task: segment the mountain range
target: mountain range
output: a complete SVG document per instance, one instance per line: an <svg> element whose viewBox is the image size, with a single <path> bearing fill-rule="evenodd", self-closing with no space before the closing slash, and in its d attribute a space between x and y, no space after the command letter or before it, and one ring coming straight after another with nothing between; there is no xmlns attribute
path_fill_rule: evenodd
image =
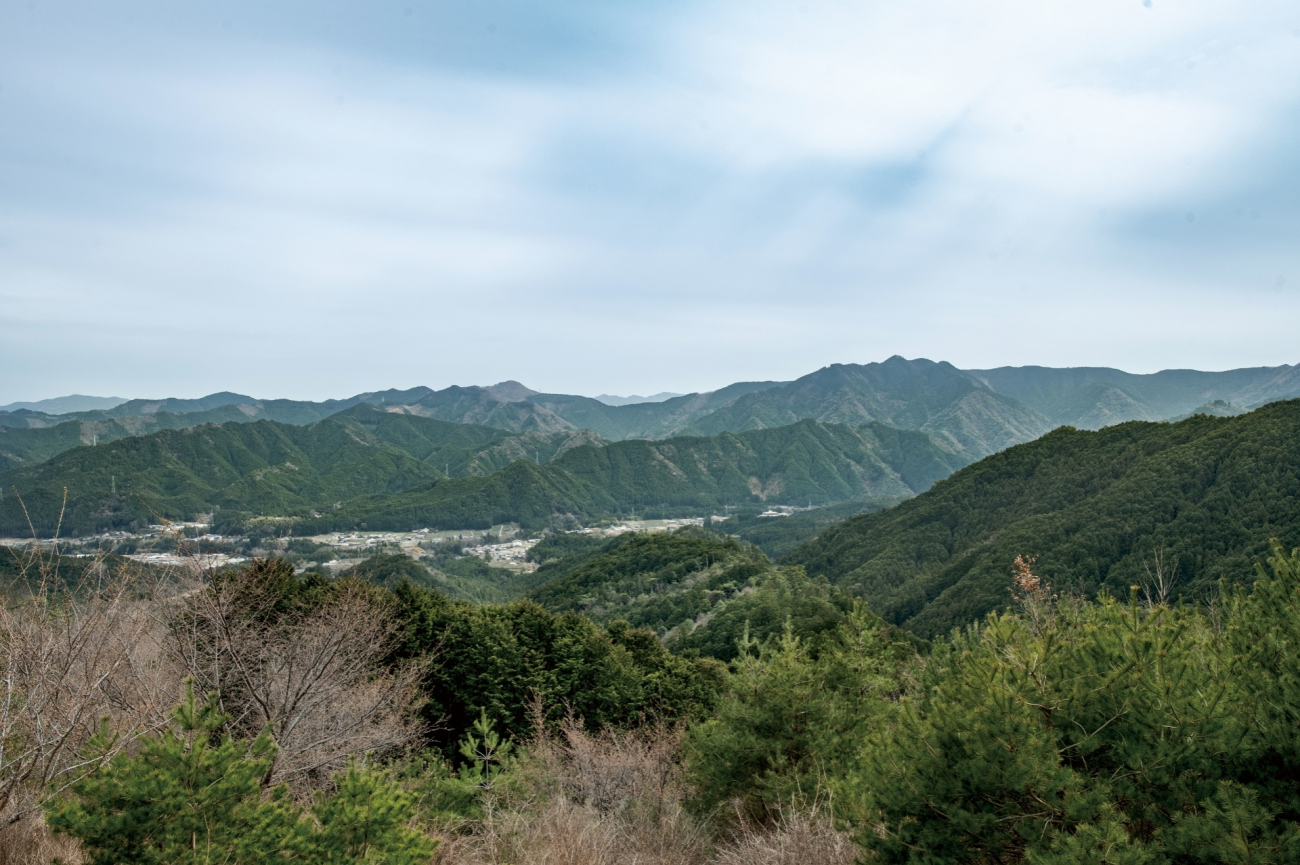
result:
<svg viewBox="0 0 1300 865"><path fill-rule="evenodd" d="M889 509L854 517L829 528L782 559L861 597L885 619L929 638L1008 605L1012 560L1019 555L1033 559L1034 571L1060 593L1092 596L1101 591L1126 599L1132 586L1153 586L1158 572L1173 588L1171 597L1201 600L1214 596L1221 578L1231 583L1253 579L1253 562L1266 556L1270 538L1278 538L1289 550L1300 543L1300 399L1274 403L1238 417L1195 416L1177 423L1128 422L1094 431L1062 428L968 466L922 494Z"/></svg>
<svg viewBox="0 0 1300 865"><path fill-rule="evenodd" d="M1300 395L1300 366L1283 366L1212 372L1173 369L1144 376L1106 368L1007 367L985 370L961 370L948 363L895 356L881 363L831 365L790 382L739 382L714 391L619 405L584 396L538 393L515 381L479 386L376 391L328 401L262 400L226 391L198 399L130 400L109 408L63 413L25 408L0 412L0 473L34 465L68 448L207 423L270 421L298 425L310 424L363 403L394 413L505 430L546 434L584 430L606 441L710 435L784 426L803 419L854 426L873 422L926 433L969 463L1062 425L1092 430L1124 421L1175 419L1198 413L1228 416L1269 402Z"/></svg>
<svg viewBox="0 0 1300 865"><path fill-rule="evenodd" d="M965 459L926 434L873 423L852 427L806 420L786 427L700 437L606 442L584 430L508 432L489 426L441 421L361 403L313 424L297 425L269 421L199 425L68 450L40 464L8 472L4 482L23 497L0 497L0 534L24 534L29 513L43 535L52 530L65 488L69 494L64 529L83 533L216 512L218 524L242 523L255 516L294 517L300 534L339 529L479 528L510 521L531 528L631 514L710 514L730 506L819 505L864 498L912 496L965 464Z"/></svg>

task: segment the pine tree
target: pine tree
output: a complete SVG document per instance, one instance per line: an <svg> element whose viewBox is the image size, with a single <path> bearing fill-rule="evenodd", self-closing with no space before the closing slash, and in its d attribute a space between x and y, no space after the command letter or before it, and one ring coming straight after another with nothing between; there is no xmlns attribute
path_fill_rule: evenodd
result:
<svg viewBox="0 0 1300 865"><path fill-rule="evenodd" d="M49 804L45 818L50 829L79 839L91 865L250 865L281 859L323 865L356 865L379 862L410 865L430 859L436 843L408 827L415 813L411 797L380 774L352 764L340 779L334 796L320 798L307 815L293 805L284 786L263 792L260 785L274 754L274 744L268 732L249 745L219 733L226 720L212 696L203 706L196 703L192 683L187 682L185 701L173 714L176 729L144 742L135 756L121 754L71 787L70 795ZM106 725L90 744L92 754L110 747L113 738Z"/></svg>
<svg viewBox="0 0 1300 865"><path fill-rule="evenodd" d="M72 796L53 802L47 811L46 822L54 830L80 839L92 865L135 863L142 865L201 865L208 863L258 863L294 851L299 839L299 818L282 790L273 791L264 802L259 786L275 748L269 735L263 734L249 747L217 732L225 721L213 698L201 705L195 701L192 683L187 683L185 701L172 715L177 729L145 742L135 756L121 755L71 788ZM89 748L106 750L112 737L105 726Z"/></svg>

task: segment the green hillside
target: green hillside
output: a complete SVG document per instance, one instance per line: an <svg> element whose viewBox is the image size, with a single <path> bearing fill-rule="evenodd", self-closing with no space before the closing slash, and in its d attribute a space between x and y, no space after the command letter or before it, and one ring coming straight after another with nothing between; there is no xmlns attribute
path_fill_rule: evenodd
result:
<svg viewBox="0 0 1300 865"><path fill-rule="evenodd" d="M1052 427L1043 415L1009 397L998 394L950 364L895 356L884 362L863 365L835 364L782 386L748 394L691 424L687 432L708 435L727 430L746 430L782 426L804 418L849 425L878 422L900 428L928 432L971 461L1014 444L1035 438Z"/></svg>
<svg viewBox="0 0 1300 865"><path fill-rule="evenodd" d="M119 440L111 444L73 449L39 466L9 474L4 483L17 489L42 534L57 516L63 489L68 488L68 511L64 521L65 529L82 532L156 522L161 517L180 519L216 510L271 515L290 514L333 505L362 495L399 491L440 476L438 471L394 446L361 440L337 422L301 427L263 421L247 424L210 425ZM0 501L0 532L23 532L26 521L14 495Z"/></svg>
<svg viewBox="0 0 1300 865"><path fill-rule="evenodd" d="M875 512L900 503L911 496L884 496L863 500L855 500L799 512L780 517L767 517L751 512L736 514L721 522L715 522L712 527L756 546L772 557L779 557L812 539L827 528L859 514Z"/></svg>
<svg viewBox="0 0 1300 865"><path fill-rule="evenodd" d="M796 635L808 640L838 625L852 601L825 581L811 581L800 567L777 570L757 548L711 531L690 527L670 533L622 535L594 546L585 536L561 535L550 537L533 548L552 547L539 555L548 562L534 573L534 580L546 580L527 596L555 612L577 612L604 624L620 620L655 631L673 651L692 652L722 660L734 659L739 641L747 634L757 645L782 634L788 624Z"/></svg>
<svg viewBox="0 0 1300 865"><path fill-rule="evenodd" d="M852 518L785 557L860 597L888 620L927 637L967 623L1007 603L1011 561L1018 554L1037 558L1036 571L1059 590L1094 594L1102 589L1125 598L1131 585L1145 584L1158 559L1176 581L1174 592L1194 600L1212 595L1220 578L1235 580L1252 573L1251 563L1266 552L1267 539L1276 535L1288 548L1300 542L1300 403L1288 400L1231 419L1197 416L1178 423L1131 422L1093 432L1064 428L963 469L928 492L889 510Z"/></svg>
<svg viewBox="0 0 1300 865"><path fill-rule="evenodd" d="M83 445L104 445L122 438L146 435L161 431L185 429L199 425L235 422L250 422L254 420L234 405L190 413L159 412L143 415L107 416L107 412L94 412L95 417L62 421L48 426L44 420L37 420L38 426L0 425L0 474L22 468L38 465L64 452Z"/></svg>
<svg viewBox="0 0 1300 865"><path fill-rule="evenodd" d="M824 504L882 496L904 497L920 492L964 463L924 434L875 425L854 428L804 421L787 427L708 437L684 437L654 442L635 440L574 448L543 468L520 461L488 477L442 480L390 495L371 495L301 524L303 533L354 527L394 530L427 526L437 528L480 528L511 521L532 529L601 517L712 514L737 505L755 508L773 504Z"/></svg>
<svg viewBox="0 0 1300 865"><path fill-rule="evenodd" d="M548 581L530 593L529 598L556 612L581 612L599 622L623 619L638 627L649 627L661 633L684 622L690 622L748 587L753 579L771 569L770 561L757 549L701 529L686 529L668 534L625 534L610 541L593 554L582 556L551 570Z"/></svg>
<svg viewBox="0 0 1300 865"><path fill-rule="evenodd" d="M808 421L785 428L654 442L636 440L601 445L591 434L570 432L519 434L391 412L362 404L306 427L262 421L168 431L67 451L40 465L9 472L3 482L21 492L42 532L51 530L65 486L69 492L68 530L81 533L215 513L218 525L227 526L249 516L296 517L300 533L344 529L481 528L507 521L534 528L633 514L705 514L736 506L758 508L775 503L807 505L883 496L910 496L949 474L963 462L925 435L873 424L857 429ZM0 498L0 532L23 532L27 522L15 497Z"/></svg>

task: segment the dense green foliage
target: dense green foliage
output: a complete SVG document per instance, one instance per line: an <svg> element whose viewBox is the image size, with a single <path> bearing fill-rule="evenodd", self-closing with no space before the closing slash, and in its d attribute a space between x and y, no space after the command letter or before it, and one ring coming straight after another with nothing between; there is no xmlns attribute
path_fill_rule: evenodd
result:
<svg viewBox="0 0 1300 865"><path fill-rule="evenodd" d="M675 721L699 716L711 706L721 685L722 668L716 661L681 658L667 651L654 633L617 620L604 627L574 613L551 613L531 601L479 605L409 581L409 567L391 556L375 556L358 565L358 570L337 582L310 571L298 575L284 559L258 559L239 572L223 572L214 579L230 580L254 593L258 620L277 626L301 620L350 586L354 577L374 580L373 597L389 614L399 639L388 662L417 664L423 671L421 693L432 743L454 758L455 746L484 711L500 733L510 738L526 737L532 732L534 702L540 699L546 721L557 722L571 712L594 730L656 719ZM241 594L230 602L239 608ZM399 579L390 589L381 585Z"/></svg>
<svg viewBox="0 0 1300 865"><path fill-rule="evenodd" d="M504 603L522 596L539 582L535 574L517 573L503 567L493 567L477 556L461 555L459 547L444 547L418 560L404 554L378 554L360 562L347 572L349 576L374 584L392 588L405 581L424 588L436 589L452 597L480 603Z"/></svg>
<svg viewBox="0 0 1300 865"><path fill-rule="evenodd" d="M529 550L526 556L527 561L538 563L542 568L552 568L562 563L593 554L607 543L608 539L601 533L570 532L549 534L543 538Z"/></svg>
<svg viewBox="0 0 1300 865"><path fill-rule="evenodd" d="M428 720L439 723L434 740L452 756L453 746L485 711L503 734L515 739L527 735L534 725L533 705L540 705L545 719L555 723L571 711L593 729L656 719L673 720L701 716L712 704L722 681L718 662L685 659L669 654L652 631L632 628L617 620L604 628L574 613L554 614L527 600L500 606L478 606L404 583L393 591L403 642L397 658L428 658L423 686Z"/></svg>
<svg viewBox="0 0 1300 865"><path fill-rule="evenodd" d="M689 622L683 624L670 638L668 644L675 652L692 652L730 662L742 651L741 645L763 646L784 633L806 642L832 631L842 623L853 604L848 597L825 582L809 580L801 567L796 566L753 576L745 590L714 606L706 621L695 627Z"/></svg>
<svg viewBox="0 0 1300 865"><path fill-rule="evenodd" d="M494 429L441 422L360 405L313 425L293 426L264 421L168 431L68 451L40 465L11 472L4 481L18 488L42 534L52 530L65 487L69 490L68 531L86 533L214 512L217 526L231 532L257 516L295 517L300 535L343 529L481 528L510 521L534 528L633 514L710 513L738 503L758 508L767 503L826 503L878 495L907 496L924 489L963 463L923 434L876 425L855 429L804 422L791 427L715 437L594 444L591 436L571 433L509 435ZM0 533L24 530L26 520L15 496L0 498Z"/></svg>
<svg viewBox="0 0 1300 865"><path fill-rule="evenodd" d="M804 805L826 793L828 780L845 778L856 765L862 740L893 711L893 703L902 689L903 672L916 655L914 645L859 604L842 616L836 628L800 638L792 626L762 641L743 633L727 688L712 717L690 731L686 757L701 807L708 812L737 801L744 815L754 820L773 817L781 808Z"/></svg>
<svg viewBox="0 0 1300 865"><path fill-rule="evenodd" d="M564 523L563 517L585 519L618 515L667 516L683 514L711 514L731 505L828 503L877 495L906 496L925 489L963 463L924 435L872 424L856 429L805 421L787 427L704 438L677 438L661 442L633 441L572 448L544 467L518 462L488 477L444 480L391 495L359 499L337 511L303 523L303 532L359 526L375 529L405 529L423 525L474 528L512 521L531 528Z"/></svg>
<svg viewBox="0 0 1300 865"><path fill-rule="evenodd" d="M262 514L292 513L311 506L331 507L337 502L367 493L396 491L439 476L440 472L391 445L358 440L343 424L328 421L304 428L264 421L168 431L69 451L39 466L12 474L7 479L23 496L32 519L48 528L57 515L65 486L69 494L65 526L74 532L158 522L158 517L182 518L215 510ZM0 531L16 531L25 521L16 498L7 495L0 505Z"/></svg>
<svg viewBox="0 0 1300 865"><path fill-rule="evenodd" d="M436 843L407 827L414 814L412 798L379 774L350 765L332 796L319 798L307 814L293 804L282 787L264 795L261 784L276 746L265 733L249 745L220 732L225 723L214 697L205 705L197 705L190 687L185 702L173 715L176 728L144 741L136 754L118 754L106 765L76 782L67 797L50 800L45 821L53 830L80 839L92 865L206 865L210 863L260 863L283 859L319 865L360 865L367 862L406 865L429 861ZM92 742L88 760L112 746L112 738L106 729Z"/></svg>
<svg viewBox="0 0 1300 865"><path fill-rule="evenodd" d="M1290 401L1231 418L1194 417L1176 424L1131 422L1090 433L1066 428L981 461L895 508L846 520L785 557L860 597L885 618L925 636L937 635L1006 605L1007 564L1018 554L1037 557L1039 572L1056 586L1091 595L1104 588L1119 596L1158 569L1175 582L1175 595L1205 599L1220 578L1239 579L1265 550L1261 538L1277 536L1286 544L1300 543L1300 512L1292 505L1300 495L1300 401Z"/></svg>
<svg viewBox="0 0 1300 865"><path fill-rule="evenodd" d="M662 632L708 611L714 603L743 589L752 578L770 569L769 562L761 552L728 538L693 527L669 533L628 533L608 541L596 554L564 560L546 574L548 580L529 596L551 610L583 612L598 620L624 619L635 625L649 627Z"/></svg>
<svg viewBox="0 0 1300 865"><path fill-rule="evenodd" d="M860 840L887 862L935 862L1002 861L1024 857L1047 863L1106 862L1294 863L1300 854L1296 703L1300 601L1300 558L1275 551L1274 573L1249 594L1239 591L1215 621L1194 608L1121 603L1104 597L1096 604L1054 603L1041 588L1026 592L1024 613L996 617L940 646L925 666L912 698L899 703L897 719L868 738L859 770L848 774L842 804L861 827Z"/></svg>
<svg viewBox="0 0 1300 865"><path fill-rule="evenodd" d="M821 531L850 517L865 513L871 513L899 503L908 497L885 497L847 502L798 512L782 517L765 517L751 512L734 515L721 522L713 522L712 527L757 546L770 556L779 557L818 535Z"/></svg>
<svg viewBox="0 0 1300 865"><path fill-rule="evenodd" d="M667 533L623 534L598 545L583 535L558 536L540 555L552 557L533 576L541 583L528 596L550 610L580 612L598 622L622 621L657 632L673 652L728 661L734 658L742 637L759 646L789 627L796 636L809 640L838 626L852 602L824 581L810 581L799 566L776 571L758 549L711 531L690 527Z"/></svg>
<svg viewBox="0 0 1300 865"><path fill-rule="evenodd" d="M1196 865L1300 862L1300 552L1277 547L1252 590L1238 587L1213 609L1149 601L1134 587L1125 603L1104 594L1095 602L1059 597L1026 566L1018 570L1015 609L938 640L926 656L859 606L837 629L808 642L791 634L738 656L726 691L711 719L691 729L687 761L705 810L733 801L754 818L768 818L791 803L827 797L872 862L944 865L1026 862Z"/></svg>
<svg viewBox="0 0 1300 865"><path fill-rule="evenodd" d="M358 563L349 570L349 576L372 584L391 588L405 581L427 588L439 588L438 583L431 571L416 559L404 554L385 554L381 553L370 557Z"/></svg>

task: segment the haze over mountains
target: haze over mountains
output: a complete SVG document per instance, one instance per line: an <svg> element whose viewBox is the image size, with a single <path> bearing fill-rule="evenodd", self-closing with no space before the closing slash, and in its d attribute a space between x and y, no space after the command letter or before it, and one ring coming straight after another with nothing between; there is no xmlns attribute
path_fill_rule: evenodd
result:
<svg viewBox="0 0 1300 865"><path fill-rule="evenodd" d="M928 436L875 423L854 427L806 421L780 428L697 437L607 443L586 431L508 433L488 426L453 423L392 412L362 403L315 424L293 425L269 421L200 426L121 439L110 444L72 449L39 465L9 473L4 482L24 495L26 511L13 496L0 500L0 533L20 534L30 513L44 530L52 530L64 488L70 492L64 528L80 533L145 524L155 515L175 519L216 512L221 525L259 516L294 517L306 533L337 529L483 528L508 521L530 528L638 513L706 515L744 504L822 505L854 499L911 497L962 466L965 461Z"/></svg>
<svg viewBox="0 0 1300 865"><path fill-rule="evenodd" d="M599 395L594 398L611 406L625 405L648 402L659 402L676 397L683 396L683 394L665 391L646 397L637 395L623 396L604 394Z"/></svg>
<svg viewBox="0 0 1300 865"><path fill-rule="evenodd" d="M536 392L515 381L479 386L378 391L322 402L256 398L227 392L196 399L130 400L110 408L62 413L25 408L0 412L0 428L35 429L76 422L82 427L62 433L62 440L87 443L212 422L270 420L292 424L309 424L363 402L392 411L453 422L480 424L514 432L591 431L607 440L713 434L783 426L804 419L853 425L872 422L926 432L970 461L1032 439L1062 424L1091 430L1127 420L1165 420L1198 412L1227 414L1300 394L1300 367L1286 366L1213 372L1174 369L1144 376L1103 368L1010 367L963 371L947 363L895 356L881 363L831 365L791 382L739 382L711 392L672 396L659 394L643 402ZM24 447L48 453L53 446L0 444L0 453L20 463L31 461L21 453Z"/></svg>
<svg viewBox="0 0 1300 865"><path fill-rule="evenodd" d="M68 413L109 409L127 401L124 397L101 397L73 394L66 396L30 402L16 402L0 407L0 412L10 412L24 409L53 415L70 414Z"/></svg>
<svg viewBox="0 0 1300 865"><path fill-rule="evenodd" d="M1092 430L1124 421L1174 419L1196 413L1225 416L1300 393L1300 369L1290 366L1211 372L1176 370L1141 376L1103 368L1055 369L1032 367L963 371L945 362L894 357L880 363L831 365L791 382L741 382L710 392L616 406L584 396L538 393L513 380L494 385L379 391L329 401L259 400L232 392L196 399L131 400L111 407L63 414L23 409L0 413L0 473L3 483L50 505L64 485L77 497L74 523L103 528L143 519L140 502L170 516L222 509L229 514L294 515L338 527L502 522L538 525L560 514L582 519L654 509L701 513L736 504L828 504L864 498L912 496L964 466L1065 425ZM17 511L4 517L10 531L18 523ZM179 434L202 426L203 436Z"/></svg>

